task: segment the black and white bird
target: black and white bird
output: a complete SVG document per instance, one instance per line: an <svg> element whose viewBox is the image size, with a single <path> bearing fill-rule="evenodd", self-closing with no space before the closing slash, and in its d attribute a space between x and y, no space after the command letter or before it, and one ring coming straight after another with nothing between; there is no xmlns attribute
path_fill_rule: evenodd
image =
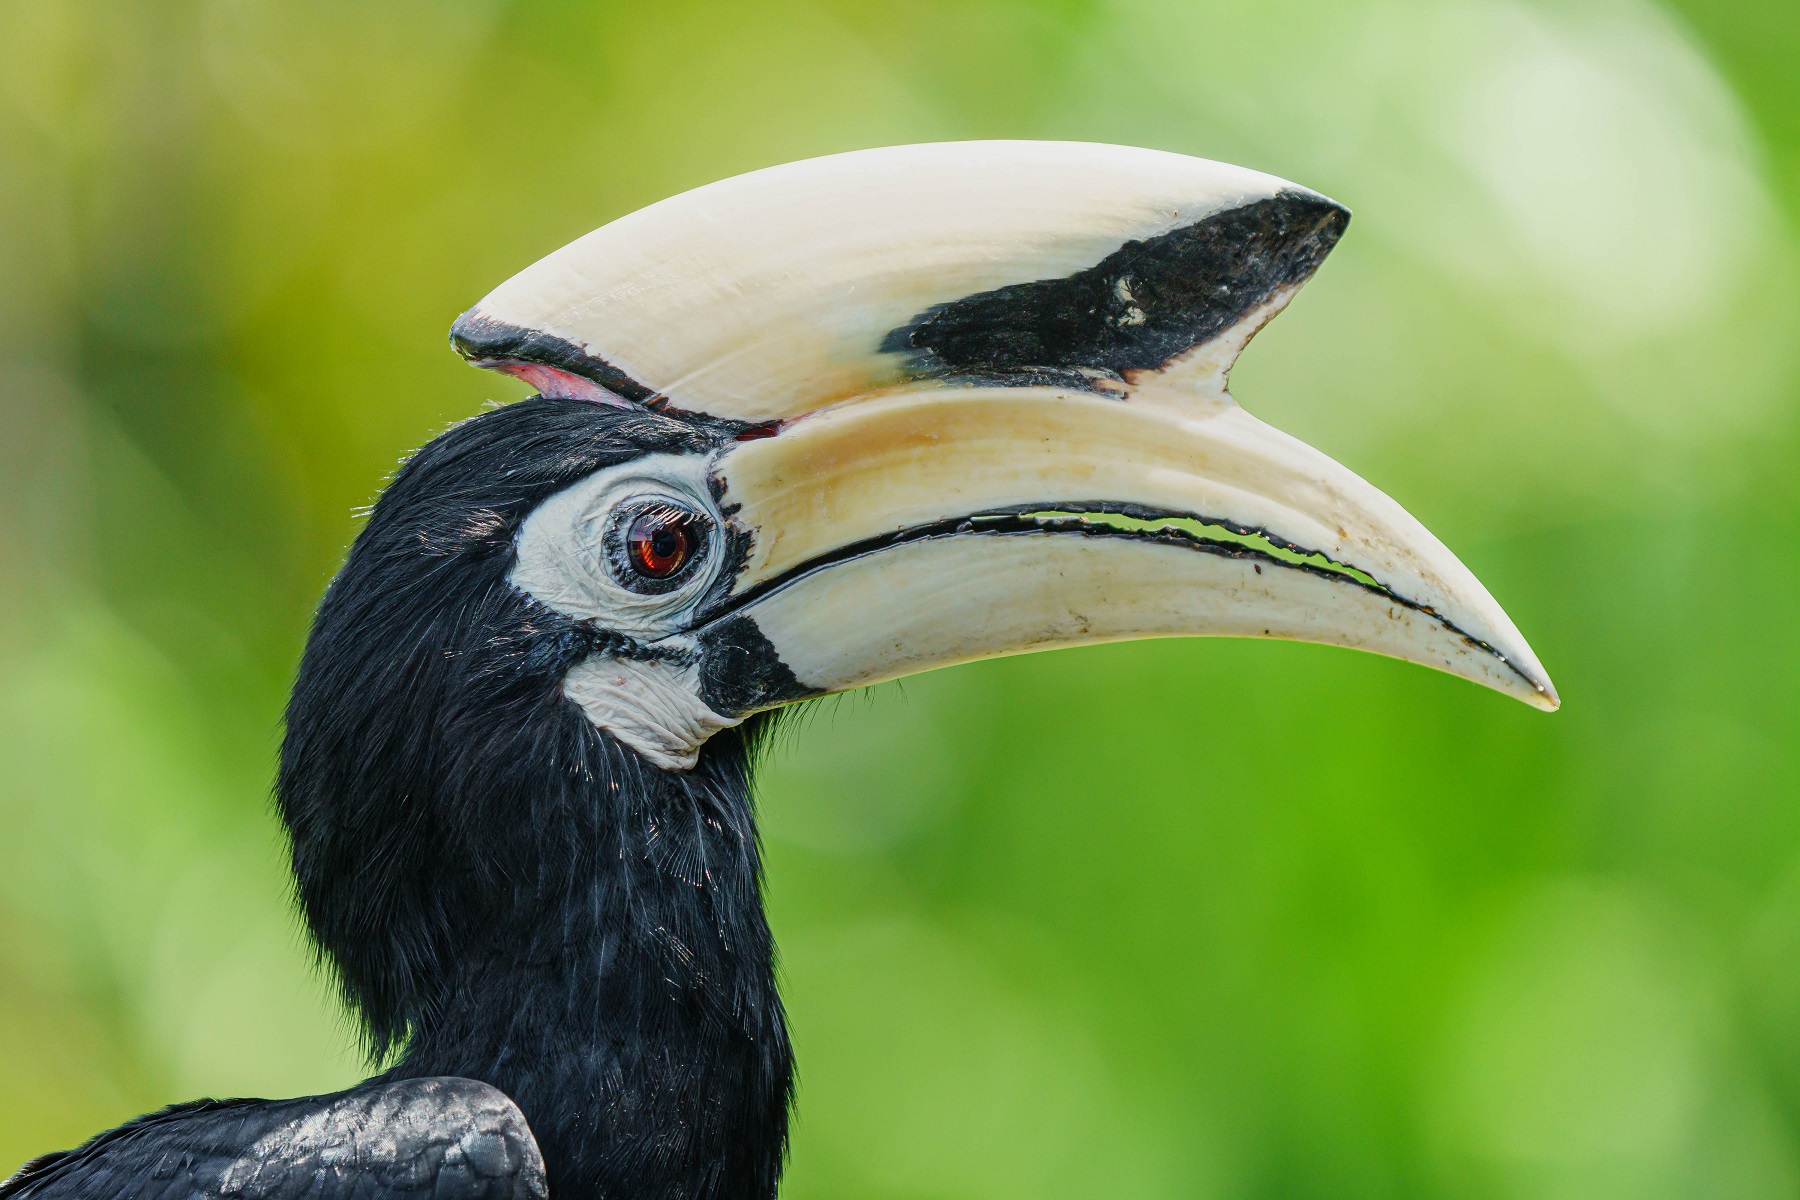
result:
<svg viewBox="0 0 1800 1200"><path fill-rule="evenodd" d="M299 1100L202 1100L149 1115L28 1165L0 1187L3 1198L484 1198L769 1200L781 1173L794 1077L761 893L750 771L767 714L796 701L971 659L1128 638L1200 634L1289 638L1371 650L1461 675L1548 711L1558 699L1538 659L1486 589L1417 519L1345 467L1246 414L1225 390L1238 352L1314 272L1346 227L1348 211L1319 194L1249 170L1151 150L1088 144L1008 142L893 147L794 163L705 186L613 222L525 269L456 321L451 341L470 362L527 380L539 394L461 422L414 453L386 488L320 605L287 714L277 790L305 920L387 1070L349 1091Z"/></svg>

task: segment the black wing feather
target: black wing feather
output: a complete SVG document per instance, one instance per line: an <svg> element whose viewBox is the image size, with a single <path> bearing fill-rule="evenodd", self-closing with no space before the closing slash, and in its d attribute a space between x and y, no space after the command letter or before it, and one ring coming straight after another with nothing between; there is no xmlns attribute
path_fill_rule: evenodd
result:
<svg viewBox="0 0 1800 1200"><path fill-rule="evenodd" d="M33 1160L0 1186L0 1200L394 1200L545 1200L547 1194L542 1157L522 1113L502 1091L476 1080L438 1077L366 1085L330 1096L282 1101L245 1100L193 1102L150 1114L99 1135L78 1148Z"/></svg>

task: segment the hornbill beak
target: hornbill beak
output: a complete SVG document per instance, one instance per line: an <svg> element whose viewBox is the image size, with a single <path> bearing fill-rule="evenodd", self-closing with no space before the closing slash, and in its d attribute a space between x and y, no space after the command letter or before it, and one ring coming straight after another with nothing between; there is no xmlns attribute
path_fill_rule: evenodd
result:
<svg viewBox="0 0 1800 1200"><path fill-rule="evenodd" d="M837 691L957 662L1062 646L1153 636L1216 635L1299 639L1369 650L1455 673L1549 711L1559 704L1551 681L1520 633L1472 572L1399 504L1334 460L1248 415L1226 391L1227 373L1240 350L1314 272L1347 226L1348 210L1319 194L1252 171L1161 152L1083 143L962 143L856 152L756 172L675 197L608 225L519 274L458 321L452 339L465 356L560 395L689 415L722 431L705 473L733 550L692 610L682 632L698 650L699 695L726 721L806 695Z"/></svg>
<svg viewBox="0 0 1800 1200"><path fill-rule="evenodd" d="M1250 416L1221 393L1164 404L1119 401L1075 391L1035 395L1004 389L962 389L943 395L894 397L806 420L779 439L748 444L723 456L719 470L734 523L754 532L756 550L733 589L731 611L750 617L801 682L819 692L837 691L958 662L1062 646L1156 636L1220 635L1313 641L1374 651L1464 676L1549 711L1558 707L1556 692L1523 637L1479 581L1425 527L1379 490L1319 452Z"/></svg>

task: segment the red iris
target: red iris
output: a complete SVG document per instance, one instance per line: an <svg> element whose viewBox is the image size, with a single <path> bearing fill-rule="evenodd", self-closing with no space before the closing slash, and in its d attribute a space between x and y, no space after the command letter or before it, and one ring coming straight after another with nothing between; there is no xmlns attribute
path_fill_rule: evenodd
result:
<svg viewBox="0 0 1800 1200"><path fill-rule="evenodd" d="M653 508L642 513L632 520L625 537L626 548L633 569L643 577L659 580L670 578L682 569L692 558L698 545L695 515L670 508Z"/></svg>

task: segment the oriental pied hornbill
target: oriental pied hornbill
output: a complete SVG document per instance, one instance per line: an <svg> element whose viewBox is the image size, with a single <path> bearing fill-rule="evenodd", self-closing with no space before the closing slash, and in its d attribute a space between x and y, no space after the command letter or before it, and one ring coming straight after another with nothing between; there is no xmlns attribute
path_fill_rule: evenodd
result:
<svg viewBox="0 0 1800 1200"><path fill-rule="evenodd" d="M1272 636L1363 648L1447 670L1550 710L1557 695L1522 636L1470 571L1398 504L1331 459L1245 414L1224 389L1236 354L1312 274L1347 225L1344 207L1267 175L1173 154L1089 144L972 143L869 150L759 171L666 200L601 228L515 276L455 323L453 344L470 361L528 380L540 394L461 422L410 457L383 493L320 606L289 709L277 791L306 920L389 1070L350 1091L294 1101L202 1101L147 1116L30 1164L0 1188L5 1197L516 1197L757 1200L776 1192L793 1078L760 888L749 779L761 714L798 700L965 660L1105 640L1172 635Z"/></svg>

